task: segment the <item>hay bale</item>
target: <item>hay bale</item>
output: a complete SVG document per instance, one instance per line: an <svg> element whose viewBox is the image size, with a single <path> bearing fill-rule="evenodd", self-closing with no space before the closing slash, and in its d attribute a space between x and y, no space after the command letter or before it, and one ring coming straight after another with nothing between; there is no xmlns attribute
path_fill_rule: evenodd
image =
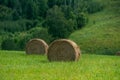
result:
<svg viewBox="0 0 120 80"><path fill-rule="evenodd" d="M48 46L46 42L41 39L31 39L26 45L26 54L47 54Z"/></svg>
<svg viewBox="0 0 120 80"><path fill-rule="evenodd" d="M120 56L120 51L116 52L116 55L119 56Z"/></svg>
<svg viewBox="0 0 120 80"><path fill-rule="evenodd" d="M76 43L70 40L64 39L59 39L61 40L56 40L50 44L49 48L48 49L47 57L49 61L77 61L79 59L81 52L80 54L80 50Z"/></svg>

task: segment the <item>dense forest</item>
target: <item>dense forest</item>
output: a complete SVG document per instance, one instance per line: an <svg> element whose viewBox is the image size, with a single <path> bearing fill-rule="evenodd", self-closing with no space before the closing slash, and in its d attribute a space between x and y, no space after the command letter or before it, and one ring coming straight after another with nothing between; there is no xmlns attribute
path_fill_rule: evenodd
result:
<svg viewBox="0 0 120 80"><path fill-rule="evenodd" d="M27 41L30 39L35 38L40 38L44 40L48 43L56 39L62 38L66 38L74 31L83 27L87 24L89 20L88 15L100 11L103 9L103 5L93 0L0 0L0 49L9 50L23 50Z"/></svg>

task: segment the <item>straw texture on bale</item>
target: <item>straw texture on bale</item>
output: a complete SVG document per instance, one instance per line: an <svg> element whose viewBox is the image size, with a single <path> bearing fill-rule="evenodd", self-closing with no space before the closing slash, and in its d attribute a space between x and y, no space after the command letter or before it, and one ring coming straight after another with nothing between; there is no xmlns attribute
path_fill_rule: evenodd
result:
<svg viewBox="0 0 120 80"><path fill-rule="evenodd" d="M61 40L56 40L50 44L49 48L48 49L47 57L49 61L77 61L79 58L81 53L79 48L76 43L70 40L64 39L59 39Z"/></svg>
<svg viewBox="0 0 120 80"><path fill-rule="evenodd" d="M44 40L40 39L31 39L26 45L26 54L47 54L48 46L47 44Z"/></svg>
<svg viewBox="0 0 120 80"><path fill-rule="evenodd" d="M118 56L120 56L120 51L119 51L115 54Z"/></svg>

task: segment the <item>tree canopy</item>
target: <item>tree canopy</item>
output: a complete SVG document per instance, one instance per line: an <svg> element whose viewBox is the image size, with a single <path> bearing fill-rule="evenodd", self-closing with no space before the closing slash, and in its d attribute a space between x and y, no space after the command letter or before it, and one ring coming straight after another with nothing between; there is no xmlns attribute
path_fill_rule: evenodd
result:
<svg viewBox="0 0 120 80"><path fill-rule="evenodd" d="M103 9L103 6L98 2L93 1L95 0L0 0L0 36L2 36L2 38L0 42L0 47L2 43L6 44L7 44L12 41L13 42L9 45L17 45L20 47L16 49L20 49L19 48L23 49L24 48L19 46L26 44L21 42L26 42L28 39L36 37L42 38L48 42L48 43L55 39L63 38L67 38L72 32L85 26L89 20L87 17L88 14L90 14L94 13ZM6 37L7 38L11 36L7 35L12 33L13 37L11 40L6 41ZM16 33L18 35L24 35L21 37L19 36L15 37ZM17 40L20 39L21 41ZM25 33L25 35L22 34ZM6 43L5 42L5 41L8 42ZM1 48L4 49L6 48ZM31 31L32 29L32 33ZM3 36L4 35L6 36Z"/></svg>

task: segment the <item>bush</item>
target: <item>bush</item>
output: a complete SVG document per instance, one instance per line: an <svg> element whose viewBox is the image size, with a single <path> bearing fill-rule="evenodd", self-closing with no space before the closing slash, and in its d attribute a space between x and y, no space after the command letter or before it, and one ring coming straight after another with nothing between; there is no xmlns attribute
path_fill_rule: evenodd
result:
<svg viewBox="0 0 120 80"><path fill-rule="evenodd" d="M1 46L3 50L14 50L18 49L18 47L15 42L14 39L10 38L5 39L2 43Z"/></svg>
<svg viewBox="0 0 120 80"><path fill-rule="evenodd" d="M40 27L36 27L28 31L28 34L31 34L31 38L39 38L44 40L48 43L50 43L52 39L52 36L49 34L47 29L45 28Z"/></svg>
<svg viewBox="0 0 120 80"><path fill-rule="evenodd" d="M32 39L30 34L26 34L24 35L19 38L18 37L19 41L17 43L19 47L19 50L25 50L25 47L27 43L30 39Z"/></svg>
<svg viewBox="0 0 120 80"><path fill-rule="evenodd" d="M80 28L86 25L88 21L88 19L86 15L84 14L86 13L79 13L77 16L76 20L77 22L77 27Z"/></svg>
<svg viewBox="0 0 120 80"><path fill-rule="evenodd" d="M17 33L14 35L18 37L14 38L16 39L16 43L18 44L19 48L19 50L24 50L27 42L31 39L35 38L39 38L44 40L48 43L50 43L52 40L52 36L49 34L47 29L45 28L40 27L36 27L31 29L27 32Z"/></svg>

